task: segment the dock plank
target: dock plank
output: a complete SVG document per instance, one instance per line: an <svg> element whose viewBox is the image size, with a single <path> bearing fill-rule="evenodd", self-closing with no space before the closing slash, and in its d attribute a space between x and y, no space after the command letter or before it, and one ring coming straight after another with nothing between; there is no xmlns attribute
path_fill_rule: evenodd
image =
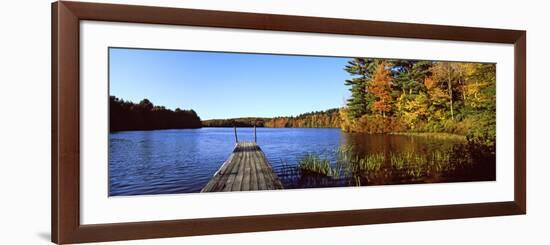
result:
<svg viewBox="0 0 550 245"><path fill-rule="evenodd" d="M262 163L260 159L256 154L255 157L254 155L255 160L254 164L256 165L256 174L258 181L258 189L261 190L267 190L266 180L264 174L262 170Z"/></svg>
<svg viewBox="0 0 550 245"><path fill-rule="evenodd" d="M276 175L260 147L254 142L238 142L233 151L228 158L201 191L202 192L238 191L263 190L283 189L282 184Z"/></svg>
<svg viewBox="0 0 550 245"><path fill-rule="evenodd" d="M257 159L254 157L254 153L252 159L252 160L250 163L250 190L252 191L259 190L258 181L258 172L256 169L256 163Z"/></svg>
<svg viewBox="0 0 550 245"><path fill-rule="evenodd" d="M250 182L251 166L252 159L248 159L250 160L244 162L242 165L244 165L243 177L241 186L241 190L251 190L250 186ZM253 154L248 153L249 157Z"/></svg>
<svg viewBox="0 0 550 245"><path fill-rule="evenodd" d="M240 163L239 161L239 167L235 177L231 191L239 191L241 190L242 182L244 175L244 170L246 162L249 161L249 154L248 150L246 150L248 146L246 144L245 149L241 154L243 155L243 159Z"/></svg>
<svg viewBox="0 0 550 245"><path fill-rule="evenodd" d="M236 161L232 163L235 165L231 168L231 171L230 171L225 174L227 177L226 176L226 181L220 181L219 186L223 186L223 191L231 191L232 189L233 184L237 175L240 165L240 163L243 157L242 155L238 155ZM220 178L223 179L224 175Z"/></svg>
<svg viewBox="0 0 550 245"><path fill-rule="evenodd" d="M251 162L249 162L250 168L250 182L249 189L252 190L258 190L258 178L256 166L256 158L253 157Z"/></svg>

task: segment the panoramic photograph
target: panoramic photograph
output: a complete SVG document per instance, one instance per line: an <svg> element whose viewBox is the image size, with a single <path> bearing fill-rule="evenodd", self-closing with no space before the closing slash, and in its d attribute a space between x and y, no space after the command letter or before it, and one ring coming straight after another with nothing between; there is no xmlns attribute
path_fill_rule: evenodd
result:
<svg viewBox="0 0 550 245"><path fill-rule="evenodd" d="M109 186L109 196L126 196L139 195L322 188L485 181L496 181L496 63L486 63L358 57L341 57L143 49L129 48L109 48Z"/></svg>

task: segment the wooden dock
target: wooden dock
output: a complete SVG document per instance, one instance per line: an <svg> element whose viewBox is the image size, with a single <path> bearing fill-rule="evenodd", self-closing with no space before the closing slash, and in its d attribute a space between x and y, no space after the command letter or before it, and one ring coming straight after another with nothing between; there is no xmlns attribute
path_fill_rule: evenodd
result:
<svg viewBox="0 0 550 245"><path fill-rule="evenodd" d="M244 191L259 190L266 190L283 189L283 186L260 148L255 142L237 142L233 152L214 175L213 177L201 191L204 192Z"/></svg>

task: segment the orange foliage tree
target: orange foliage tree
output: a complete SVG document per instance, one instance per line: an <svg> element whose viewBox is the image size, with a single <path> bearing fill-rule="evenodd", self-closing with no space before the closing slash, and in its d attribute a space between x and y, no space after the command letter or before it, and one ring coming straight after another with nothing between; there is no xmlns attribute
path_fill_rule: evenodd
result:
<svg viewBox="0 0 550 245"><path fill-rule="evenodd" d="M372 105L371 110L376 113L378 113L385 118L387 113L391 112L392 108L392 98L391 94L392 84L392 78L389 71L386 67L386 62L381 62L377 67L374 72L373 77L369 83L369 91L376 98Z"/></svg>

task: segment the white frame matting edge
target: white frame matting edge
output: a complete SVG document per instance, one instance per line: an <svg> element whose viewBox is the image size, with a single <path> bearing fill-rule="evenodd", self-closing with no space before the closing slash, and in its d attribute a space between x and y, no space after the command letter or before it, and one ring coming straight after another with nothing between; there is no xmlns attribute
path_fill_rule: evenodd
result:
<svg viewBox="0 0 550 245"><path fill-rule="evenodd" d="M345 210L471 203L510 201L514 200L514 64L514 50L512 44L502 44L373 37L232 29L89 21L80 21L80 165L80 210L81 224L92 224L218 217ZM497 63L497 181L431 184L331 188L221 193L150 195L108 198L108 47L124 47L162 49L310 55L348 57L365 57L486 62Z"/></svg>

